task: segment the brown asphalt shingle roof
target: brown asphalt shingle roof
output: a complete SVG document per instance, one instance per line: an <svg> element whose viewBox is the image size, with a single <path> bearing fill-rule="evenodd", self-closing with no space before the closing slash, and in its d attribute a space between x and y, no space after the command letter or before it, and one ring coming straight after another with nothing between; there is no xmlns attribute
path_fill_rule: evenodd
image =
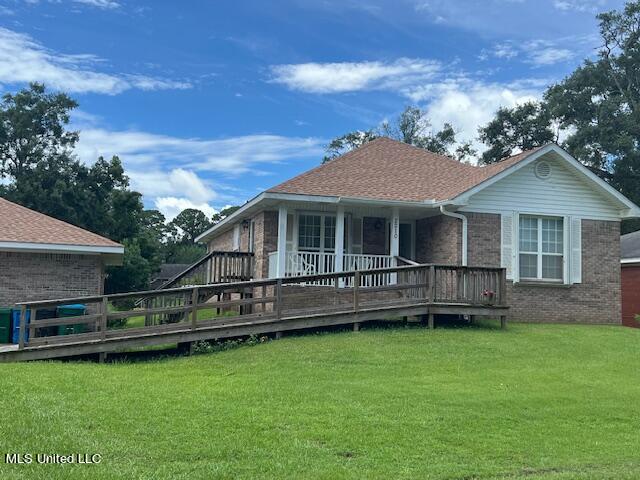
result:
<svg viewBox="0 0 640 480"><path fill-rule="evenodd" d="M0 242L17 242L47 244L59 244L79 246L112 247L122 247L119 243L88 231L11 202L0 197Z"/></svg>
<svg viewBox="0 0 640 480"><path fill-rule="evenodd" d="M459 162L449 157L436 154L382 136L359 148L271 188L267 192L364 198L401 201L449 200L524 159L538 149L530 150L491 165L480 167Z"/></svg>

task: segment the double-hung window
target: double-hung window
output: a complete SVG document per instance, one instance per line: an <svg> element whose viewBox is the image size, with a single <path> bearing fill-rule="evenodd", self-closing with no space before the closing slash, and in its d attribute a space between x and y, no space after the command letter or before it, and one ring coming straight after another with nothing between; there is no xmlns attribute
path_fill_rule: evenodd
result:
<svg viewBox="0 0 640 480"><path fill-rule="evenodd" d="M564 231L563 218L555 217L540 217L525 215L521 215L519 221L519 275L521 280L537 280L562 281L564 269Z"/></svg>
<svg viewBox="0 0 640 480"><path fill-rule="evenodd" d="M315 251L331 253L335 250L336 220L335 215L325 214L300 214L298 220L298 249L304 251Z"/></svg>

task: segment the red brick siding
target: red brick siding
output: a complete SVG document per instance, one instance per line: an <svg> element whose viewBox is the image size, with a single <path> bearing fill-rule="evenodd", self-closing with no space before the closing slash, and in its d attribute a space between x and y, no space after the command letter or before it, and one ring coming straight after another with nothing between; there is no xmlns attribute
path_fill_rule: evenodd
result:
<svg viewBox="0 0 640 480"><path fill-rule="evenodd" d="M460 220L450 217L440 215L438 216L416 220L416 260L421 263L430 263L460 265L461 261L461 253L462 229Z"/></svg>
<svg viewBox="0 0 640 480"><path fill-rule="evenodd" d="M582 220L582 283L568 286L534 286L507 282L508 302L511 306L509 315L512 320L532 322L593 323L608 323L619 324L621 320L619 229L619 222ZM472 266L500 266L500 216L496 214L470 214L468 228L469 241L468 250L468 263Z"/></svg>
<svg viewBox="0 0 640 480"><path fill-rule="evenodd" d="M634 327L640 327L640 323L635 320L635 316L640 314L640 265L623 265L621 268L621 283L622 305L622 321L623 325Z"/></svg>
<svg viewBox="0 0 640 480"><path fill-rule="evenodd" d="M0 252L0 306L11 306L18 302L53 299L102 294L104 274L102 260L98 255L84 255Z"/></svg>

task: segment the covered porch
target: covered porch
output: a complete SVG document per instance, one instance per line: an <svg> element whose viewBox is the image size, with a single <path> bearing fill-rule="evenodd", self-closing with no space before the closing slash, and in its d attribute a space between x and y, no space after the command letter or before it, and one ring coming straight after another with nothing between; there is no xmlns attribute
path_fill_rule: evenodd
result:
<svg viewBox="0 0 640 480"><path fill-rule="evenodd" d="M434 205L410 203L393 205L391 201L377 203L364 200L360 203L352 202L341 204L283 202L278 205L276 249L268 254L268 278L305 276L358 270L362 271L423 263L465 263L461 256L455 260L434 257L431 247L433 235L429 226L443 216L441 209ZM456 218L446 218L452 227L463 229L460 220ZM456 247L458 234L446 240ZM447 217L457 215L446 211Z"/></svg>

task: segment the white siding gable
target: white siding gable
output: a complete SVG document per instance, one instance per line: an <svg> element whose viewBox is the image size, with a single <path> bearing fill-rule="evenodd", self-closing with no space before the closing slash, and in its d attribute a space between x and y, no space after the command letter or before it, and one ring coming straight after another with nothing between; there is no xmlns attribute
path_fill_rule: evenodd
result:
<svg viewBox="0 0 640 480"><path fill-rule="evenodd" d="M551 166L550 176L545 179L538 178L535 173L536 161L501 179L470 197L467 205L459 210L464 211L496 213L515 211L523 213L578 216L584 218L616 220L620 218L621 205L601 192L588 180L568 167L563 160L551 155L546 155L541 158Z"/></svg>

